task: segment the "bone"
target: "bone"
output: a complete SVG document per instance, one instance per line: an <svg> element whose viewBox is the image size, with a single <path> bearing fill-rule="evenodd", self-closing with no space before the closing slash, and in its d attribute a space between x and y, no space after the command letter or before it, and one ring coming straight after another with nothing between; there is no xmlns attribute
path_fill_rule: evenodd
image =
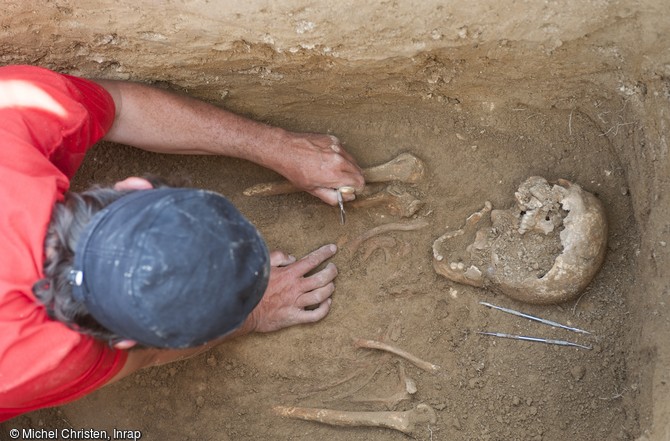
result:
<svg viewBox="0 0 670 441"><path fill-rule="evenodd" d="M364 243L362 248L362 260L367 261L374 252L379 249L383 250L385 262L389 262L391 258L391 254L390 249L396 246L397 242L393 237L389 236L377 236L371 238Z"/></svg>
<svg viewBox="0 0 670 441"><path fill-rule="evenodd" d="M576 297L585 289L602 265L606 251L607 229L604 208L595 196L581 189L579 185L563 180L552 186L543 177L530 177L520 185L515 195L517 205L507 210L493 210L490 203L468 218L463 228L446 233L433 243L433 265L437 273L453 281L493 290L520 301L537 304L561 303Z"/></svg>
<svg viewBox="0 0 670 441"><path fill-rule="evenodd" d="M362 243L371 238L378 235L393 231L415 231L427 227L429 224L425 219L417 219L412 221L401 223L388 223L373 228L363 233L357 237L346 242L342 247L350 250L352 254L356 252Z"/></svg>
<svg viewBox="0 0 670 441"><path fill-rule="evenodd" d="M407 360L422 370L433 373L440 372L441 367L423 360L401 349L379 341L356 338L354 341L354 345L359 348L364 348L380 350L392 353Z"/></svg>
<svg viewBox="0 0 670 441"><path fill-rule="evenodd" d="M364 169L363 175L367 183L373 183L397 181L410 184L414 184L420 181L423 177L425 173L425 167L422 161L410 153L403 153L392 160L380 165ZM243 194L246 196L271 196L275 195L288 194L301 191L288 181L274 181L255 185L244 190Z"/></svg>
<svg viewBox="0 0 670 441"><path fill-rule="evenodd" d="M389 410L394 410L401 402L406 401L411 399L411 395L404 390L394 393L388 397L368 398L360 398L352 399L351 401L356 403L371 404L380 404L385 406Z"/></svg>
<svg viewBox="0 0 670 441"><path fill-rule="evenodd" d="M367 182L383 182L398 181L411 184L418 183L423 177L425 173L425 165L420 159L409 153L403 153L392 160L386 163L373 167L365 169L363 173Z"/></svg>
<svg viewBox="0 0 670 441"><path fill-rule="evenodd" d="M411 436L417 434L423 424L436 424L437 416L433 408L425 404L419 404L413 409L406 411L369 412L361 411L344 411L329 409L294 407L276 406L272 409L278 416L317 422L330 425L352 427L381 427L396 430Z"/></svg>
<svg viewBox="0 0 670 441"><path fill-rule="evenodd" d="M407 375L404 368L402 364L398 363L399 378L401 385L408 394L412 395L416 393L417 389L415 381Z"/></svg>
<svg viewBox="0 0 670 441"><path fill-rule="evenodd" d="M362 398L354 399L351 401L360 403L381 404L387 407L388 410L394 410L397 405L403 401L410 400L413 394L417 392L416 384L411 378L406 375L403 365L399 362L397 362L399 381L399 390L387 397Z"/></svg>
<svg viewBox="0 0 670 441"><path fill-rule="evenodd" d="M401 189L396 186L391 185L385 189L370 196L359 198L349 204L354 208L361 208L366 209L381 206L387 209L391 215L402 217L411 217L423 206L423 202L417 199L412 195Z"/></svg>

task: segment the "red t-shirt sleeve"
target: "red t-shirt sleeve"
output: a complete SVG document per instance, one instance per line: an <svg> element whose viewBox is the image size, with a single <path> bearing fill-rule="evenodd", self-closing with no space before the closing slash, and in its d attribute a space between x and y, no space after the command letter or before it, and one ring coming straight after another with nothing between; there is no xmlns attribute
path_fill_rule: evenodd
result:
<svg viewBox="0 0 670 441"><path fill-rule="evenodd" d="M42 277L44 237L54 203L62 197L88 149L103 136L113 123L115 112L113 100L103 88L90 81L31 66L0 67L0 351L0 422L25 412L74 400L98 388L107 382L122 368L127 356L125 351L117 351L100 342L71 330L61 323L49 319L43 307L32 295L32 285Z"/></svg>

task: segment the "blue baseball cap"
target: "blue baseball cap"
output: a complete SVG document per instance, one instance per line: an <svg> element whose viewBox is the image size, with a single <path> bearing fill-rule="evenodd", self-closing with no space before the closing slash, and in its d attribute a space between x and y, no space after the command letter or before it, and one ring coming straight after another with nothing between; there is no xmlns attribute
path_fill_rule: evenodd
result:
<svg viewBox="0 0 670 441"><path fill-rule="evenodd" d="M222 195L210 191L182 188L164 188L136 191L122 197L95 214L84 230L76 246L71 280L74 299L83 303L89 312L102 326L120 336L148 346L162 348L184 348L198 346L220 337L239 327L261 299L267 287L270 271L269 254L264 241L257 229Z"/></svg>

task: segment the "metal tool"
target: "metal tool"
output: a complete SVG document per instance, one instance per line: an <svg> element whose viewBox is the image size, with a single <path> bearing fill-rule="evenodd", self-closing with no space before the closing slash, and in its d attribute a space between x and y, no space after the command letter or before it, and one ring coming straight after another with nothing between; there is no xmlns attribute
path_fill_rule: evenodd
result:
<svg viewBox="0 0 670 441"><path fill-rule="evenodd" d="M340 225L344 225L346 221L346 213L344 209L342 194L340 189L336 189L337 197L337 201L339 206L340 214Z"/></svg>
<svg viewBox="0 0 670 441"><path fill-rule="evenodd" d="M488 307L494 309L507 313L545 324L550 326L564 329L575 332L586 334L591 334L590 332L577 328L561 324L550 320L544 319L534 316L510 309L498 306L485 302L479 302L480 304Z"/></svg>
<svg viewBox="0 0 670 441"><path fill-rule="evenodd" d="M535 342L564 346L568 346L591 350L591 347L568 341L535 337L528 336L514 335L505 333L493 332L477 332L478 334L503 338ZM498 306L485 302L478 302L482 305L497 310L534 321L550 326L585 334L591 334L590 332L577 328L571 327L552 321L527 314L514 310Z"/></svg>
<svg viewBox="0 0 670 441"><path fill-rule="evenodd" d="M493 332L477 332L477 334L512 339L550 344L575 347L590 350L592 349L592 347L579 344L567 341L541 338L526 336L515 335L503 333Z"/></svg>
<svg viewBox="0 0 670 441"><path fill-rule="evenodd" d="M349 186L344 186L336 189L337 199L338 204L340 212L340 225L344 225L346 221L346 213L344 207L343 194L350 194L354 193L355 189Z"/></svg>

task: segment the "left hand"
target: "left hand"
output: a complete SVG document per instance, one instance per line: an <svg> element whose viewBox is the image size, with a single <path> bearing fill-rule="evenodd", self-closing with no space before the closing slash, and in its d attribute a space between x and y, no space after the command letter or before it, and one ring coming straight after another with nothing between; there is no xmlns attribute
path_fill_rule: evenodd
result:
<svg viewBox="0 0 670 441"><path fill-rule="evenodd" d="M315 250L299 260L280 251L275 251L270 254L271 271L268 286L261 301L251 313L244 324L245 332L271 332L294 325L319 321L328 314L331 303L331 296L335 288L333 281L337 274L337 267L332 263L327 264L323 269L307 276L305 276L336 253L337 248L333 243Z"/></svg>
<svg viewBox="0 0 670 441"><path fill-rule="evenodd" d="M338 138L332 135L305 133L286 132L286 141L283 150L284 155L280 164L273 168L288 179L297 187L310 193L331 205L337 205L336 189L345 186L350 186L360 191L364 186L365 181L361 170L354 159L342 146ZM355 194L347 194L342 196L347 200L355 199Z"/></svg>

